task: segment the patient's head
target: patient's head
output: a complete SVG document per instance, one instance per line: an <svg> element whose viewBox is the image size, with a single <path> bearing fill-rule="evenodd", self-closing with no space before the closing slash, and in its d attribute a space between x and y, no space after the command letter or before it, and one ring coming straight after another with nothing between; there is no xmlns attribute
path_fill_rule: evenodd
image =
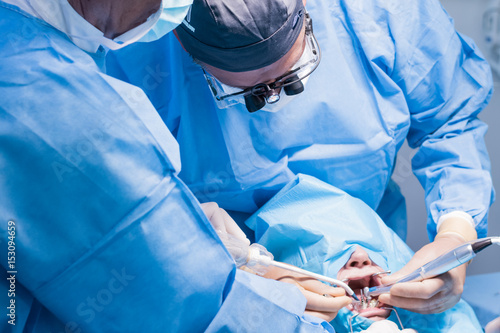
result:
<svg viewBox="0 0 500 333"><path fill-rule="evenodd" d="M384 271L381 267L374 263L370 258L367 252L362 247L357 246L347 262L339 271L336 279L343 280L352 288L356 295L360 296L361 290L365 287L372 287L381 284L381 279L384 274L376 274ZM378 302L377 297L373 297L371 301L365 309L358 308L360 315L376 321L384 319L388 317L390 313L390 310L379 308L385 305ZM352 312L357 312L351 304L349 308Z"/></svg>

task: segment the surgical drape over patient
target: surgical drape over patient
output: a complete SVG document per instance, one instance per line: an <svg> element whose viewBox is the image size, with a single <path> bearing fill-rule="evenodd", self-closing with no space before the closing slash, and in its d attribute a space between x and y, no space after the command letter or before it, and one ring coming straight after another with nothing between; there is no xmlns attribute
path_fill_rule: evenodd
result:
<svg viewBox="0 0 500 333"><path fill-rule="evenodd" d="M392 230L388 228L376 213L363 202L334 187L309 176L299 175L250 218L245 223L256 232L256 240L274 254L276 260L283 261L307 270L336 278L340 268L346 264L357 246L362 247L369 255L371 260L383 269L395 272L403 267L411 258L413 253L409 248ZM397 309L405 328L414 328L420 333L479 332L481 328L473 311L467 303L460 301L455 307L440 314L423 315L401 309ZM349 319L353 314L349 309L342 308L332 323L339 332L347 332ZM373 322L369 319L358 316L352 320L356 332L365 329ZM398 322L393 313L389 319Z"/></svg>

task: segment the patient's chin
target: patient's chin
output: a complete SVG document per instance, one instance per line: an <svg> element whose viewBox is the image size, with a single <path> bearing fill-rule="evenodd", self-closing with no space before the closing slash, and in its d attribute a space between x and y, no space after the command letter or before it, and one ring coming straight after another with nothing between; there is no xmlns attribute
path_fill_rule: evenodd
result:
<svg viewBox="0 0 500 333"><path fill-rule="evenodd" d="M387 316L377 316L367 317L371 320L375 321L379 321L384 320L388 318L388 314Z"/></svg>
<svg viewBox="0 0 500 333"><path fill-rule="evenodd" d="M377 307L363 309L359 309L356 311L360 314L359 315L370 319L376 321L382 320L388 318L390 314L391 310L388 308L384 306L383 308Z"/></svg>

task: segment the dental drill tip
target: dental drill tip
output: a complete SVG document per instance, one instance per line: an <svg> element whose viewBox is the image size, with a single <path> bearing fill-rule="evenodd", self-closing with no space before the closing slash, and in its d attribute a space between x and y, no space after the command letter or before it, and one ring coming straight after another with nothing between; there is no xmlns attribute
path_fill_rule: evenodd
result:
<svg viewBox="0 0 500 333"><path fill-rule="evenodd" d="M493 244L491 236L490 238L487 238L478 240L471 244L472 250L473 248L474 253L478 253L484 249L492 244Z"/></svg>
<svg viewBox="0 0 500 333"><path fill-rule="evenodd" d="M369 292L369 287L364 287L363 289L363 293L365 296L367 300L368 303L371 299L371 296Z"/></svg>

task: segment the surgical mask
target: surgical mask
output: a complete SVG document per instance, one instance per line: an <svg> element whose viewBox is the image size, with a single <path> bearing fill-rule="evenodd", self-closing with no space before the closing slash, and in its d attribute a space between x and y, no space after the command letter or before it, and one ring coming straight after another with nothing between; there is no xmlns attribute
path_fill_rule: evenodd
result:
<svg viewBox="0 0 500 333"><path fill-rule="evenodd" d="M162 1L159 10L153 14L142 24L113 39L110 39L104 36L103 32L93 26L75 11L73 7L69 4L67 0L28 0L33 9L39 17L57 29L65 33L77 46L86 51L91 53L95 53L100 45L112 50L116 50L124 47L145 37L149 41L155 40L155 36L160 37L170 31L181 22L188 10L191 0L182 0ZM156 30L150 35L147 34L152 29Z"/></svg>
<svg viewBox="0 0 500 333"><path fill-rule="evenodd" d="M282 89L280 92L280 97L278 102L271 104L267 103L265 106L260 109L260 111L270 112L274 113L279 111L282 109L293 100L297 97L299 96L299 94L295 95L287 95ZM310 76L308 76L302 80L301 81L304 88L305 88L306 84L308 81Z"/></svg>
<svg viewBox="0 0 500 333"><path fill-rule="evenodd" d="M163 10L159 19L152 29L147 32L138 42L151 42L159 39L171 31L179 25L190 11L193 0L171 0L167 1L163 1Z"/></svg>

